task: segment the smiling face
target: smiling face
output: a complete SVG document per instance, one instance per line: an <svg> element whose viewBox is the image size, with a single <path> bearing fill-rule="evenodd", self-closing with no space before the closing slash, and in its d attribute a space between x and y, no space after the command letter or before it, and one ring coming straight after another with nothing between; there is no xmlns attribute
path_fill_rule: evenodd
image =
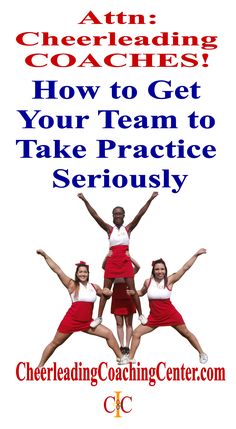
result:
<svg viewBox="0 0 236 429"><path fill-rule="evenodd" d="M125 212L123 208L121 207L115 207L112 212L113 218L113 223L118 227L122 226L124 222Z"/></svg>
<svg viewBox="0 0 236 429"><path fill-rule="evenodd" d="M87 282L89 278L89 274L88 267L82 265L78 266L78 267L76 271L76 278L77 278L79 282L84 283L86 283Z"/></svg>
<svg viewBox="0 0 236 429"><path fill-rule="evenodd" d="M165 261L161 258L152 262L153 269L152 270L152 275L156 281L161 282L164 278L165 286L167 286L167 267Z"/></svg>
<svg viewBox="0 0 236 429"><path fill-rule="evenodd" d="M163 280L165 277L166 273L166 269L164 264L160 262L161 263L156 263L153 268L153 274L155 279L159 281Z"/></svg>

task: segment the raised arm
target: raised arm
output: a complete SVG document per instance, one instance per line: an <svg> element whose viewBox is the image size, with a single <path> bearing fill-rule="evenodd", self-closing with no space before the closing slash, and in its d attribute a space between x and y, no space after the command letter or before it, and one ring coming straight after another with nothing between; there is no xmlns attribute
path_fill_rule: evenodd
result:
<svg viewBox="0 0 236 429"><path fill-rule="evenodd" d="M79 193L78 196L84 203L88 211L94 219L99 225L99 226L107 232L109 233L111 226L101 219L100 217L95 210L90 204L84 196L83 193Z"/></svg>
<svg viewBox="0 0 236 429"><path fill-rule="evenodd" d="M172 285L180 279L192 266L195 262L199 256L206 253L206 249L205 248L201 248L182 266L182 268L175 273L168 277L168 285Z"/></svg>
<svg viewBox="0 0 236 429"><path fill-rule="evenodd" d="M130 232L135 228L143 216L146 212L154 198L158 195L158 192L153 192L153 193L146 203L140 210L133 220L127 225L127 230Z"/></svg>
<svg viewBox="0 0 236 429"><path fill-rule="evenodd" d="M41 249L39 249L38 251L37 249L37 254L42 255L45 260L47 264L51 269L52 271L56 273L63 284L68 290L71 283L73 283L72 279L66 275L56 263Z"/></svg>

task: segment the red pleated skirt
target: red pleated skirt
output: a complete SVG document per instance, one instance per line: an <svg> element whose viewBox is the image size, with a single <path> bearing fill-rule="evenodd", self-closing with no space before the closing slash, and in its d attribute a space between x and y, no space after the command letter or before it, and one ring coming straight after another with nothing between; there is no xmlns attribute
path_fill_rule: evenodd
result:
<svg viewBox="0 0 236 429"><path fill-rule="evenodd" d="M59 326L58 331L62 333L71 333L81 331L85 331L89 328L92 321L92 315L94 303L90 302L74 302L71 306L64 317Z"/></svg>
<svg viewBox="0 0 236 429"><path fill-rule="evenodd" d="M111 313L114 314L123 316L135 313L136 312L136 308L133 300L132 297L127 294L127 287L125 283L116 283L113 288L113 291L111 305Z"/></svg>
<svg viewBox="0 0 236 429"><path fill-rule="evenodd" d="M171 302L170 299L163 299L161 300L149 300L150 312L146 326L154 327L163 326L173 326L180 325L185 323L180 313L176 309Z"/></svg>
<svg viewBox="0 0 236 429"><path fill-rule="evenodd" d="M106 261L104 277L107 278L130 278L134 277L134 271L132 263L130 257L126 255L126 251L128 250L128 246L120 245L116 245L118 246L113 246L110 248L113 252L112 255L107 257Z"/></svg>

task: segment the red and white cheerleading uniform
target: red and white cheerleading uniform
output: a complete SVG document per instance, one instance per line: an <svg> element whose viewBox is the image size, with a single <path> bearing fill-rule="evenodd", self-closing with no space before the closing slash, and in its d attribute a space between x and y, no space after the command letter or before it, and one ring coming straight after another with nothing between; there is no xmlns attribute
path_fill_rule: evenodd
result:
<svg viewBox="0 0 236 429"><path fill-rule="evenodd" d="M134 271L132 263L130 257L126 255L126 252L129 248L129 235L127 229L123 226L119 227L115 226L111 229L109 236L109 240L110 250L112 250L112 255L107 257L106 260L104 278L129 278L134 277Z"/></svg>
<svg viewBox="0 0 236 429"><path fill-rule="evenodd" d="M165 326L174 326L184 324L184 321L180 313L174 307L170 300L171 294L171 290L164 286L164 280L158 283L152 278L148 287L147 291L147 295L149 300L150 312L146 326L152 327Z"/></svg>
<svg viewBox="0 0 236 429"><path fill-rule="evenodd" d="M111 313L117 315L125 316L126 315L132 314L136 312L136 308L133 300L131 296L127 294L127 286L124 279L122 278L117 278L114 282L112 298L111 305Z"/></svg>
<svg viewBox="0 0 236 429"><path fill-rule="evenodd" d="M95 288L90 282L85 285L79 282L79 290L74 291L71 295L72 304L65 316L58 327L58 331L62 333L71 333L79 331L85 331L89 328L92 321L92 315L94 304L97 297Z"/></svg>

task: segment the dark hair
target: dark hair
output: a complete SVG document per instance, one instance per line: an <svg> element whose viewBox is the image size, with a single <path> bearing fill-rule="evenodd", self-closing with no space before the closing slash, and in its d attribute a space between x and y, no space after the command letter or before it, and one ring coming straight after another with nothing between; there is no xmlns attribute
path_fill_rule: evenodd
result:
<svg viewBox="0 0 236 429"><path fill-rule="evenodd" d="M125 214L125 212L124 208L120 206L116 206L114 209L113 207L112 214L114 214L114 212L116 209L120 209L124 212L122 213Z"/></svg>
<svg viewBox="0 0 236 429"><path fill-rule="evenodd" d="M167 283L168 279L167 274L167 267L165 261L161 258L158 259L153 261L152 262L152 270L151 275L154 279L155 277L154 269L156 264L163 264L165 268L164 285L166 287L167 287Z"/></svg>
<svg viewBox="0 0 236 429"><path fill-rule="evenodd" d="M88 279L87 279L89 282L89 264L88 266L85 262L81 262L76 264L77 266L75 273L75 283L77 284L79 283L77 275L77 273L80 267L86 267L88 274Z"/></svg>

